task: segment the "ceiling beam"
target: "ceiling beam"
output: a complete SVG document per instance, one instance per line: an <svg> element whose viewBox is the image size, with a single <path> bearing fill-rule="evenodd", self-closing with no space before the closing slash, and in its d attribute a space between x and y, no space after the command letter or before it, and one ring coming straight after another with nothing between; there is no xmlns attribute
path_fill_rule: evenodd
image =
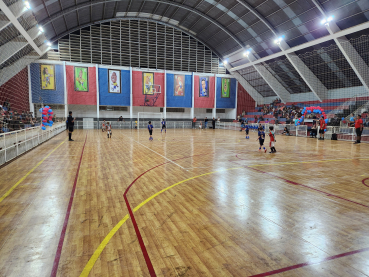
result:
<svg viewBox="0 0 369 277"><path fill-rule="evenodd" d="M136 20L152 22L158 23L167 26L171 27L182 32L195 39L204 45L214 53L220 58L221 57L219 53L204 41L198 38L193 34L175 25L162 21L145 17L141 17L135 16L137 17L117 17L109 19L93 22L82 25L71 29L51 39L50 38L50 42L54 42L65 36L78 30L81 29L88 27L95 24L100 24L106 22L116 21L121 20Z"/></svg>
<svg viewBox="0 0 369 277"><path fill-rule="evenodd" d="M231 68L230 71L235 71L254 65L283 56L289 53L291 53L326 42L327 41L342 37L347 35L353 33L364 30L369 28L369 22L366 22L355 26L320 38L288 49L265 57L252 62L248 62L245 59L245 64L235 67ZM229 56L229 62L232 62L232 60L237 60L244 59L243 54L242 56L242 51L236 51L235 55Z"/></svg>
<svg viewBox="0 0 369 277"><path fill-rule="evenodd" d="M369 68L368 66L356 50L352 45L350 41L344 35L340 37L334 37L333 41L334 40L337 46L340 50L351 67L366 90L369 94ZM325 25L330 35L333 35L342 32L336 23L332 21L326 24ZM326 18L328 14L325 10L323 6L316 0L311 0L319 10L324 17Z"/></svg>
<svg viewBox="0 0 369 277"><path fill-rule="evenodd" d="M231 32L221 24L209 16L189 6L175 2L167 0L145 0L150 1L158 3L161 3L181 8L187 10L196 14L211 22L213 24L224 31L228 35L238 44L243 48L243 43ZM103 3L119 1L120 0L98 0L91 2L85 2L56 13L52 15L48 18L44 20L39 23L40 25L44 26L52 22L56 19L60 17L83 8Z"/></svg>
<svg viewBox="0 0 369 277"><path fill-rule="evenodd" d="M249 4L244 0L237 0L237 2L244 6L246 8L252 13L270 29L273 33L273 34L277 36L277 31L275 29L264 16L263 16L255 9Z"/></svg>
<svg viewBox="0 0 369 277"><path fill-rule="evenodd" d="M9 9L13 14L16 18L18 18L24 14L28 11L24 6L23 1L18 0L18 1L14 3L8 7ZM0 31L7 27L11 24L11 22L10 20L1 26L0 27ZM4 13L2 12L0 11L0 13Z"/></svg>
<svg viewBox="0 0 369 277"><path fill-rule="evenodd" d="M16 27L21 34L40 56L42 53L41 51L34 42L29 35L21 25L17 19L7 6L3 1L4 0L0 0L0 8L8 18L12 24Z"/></svg>

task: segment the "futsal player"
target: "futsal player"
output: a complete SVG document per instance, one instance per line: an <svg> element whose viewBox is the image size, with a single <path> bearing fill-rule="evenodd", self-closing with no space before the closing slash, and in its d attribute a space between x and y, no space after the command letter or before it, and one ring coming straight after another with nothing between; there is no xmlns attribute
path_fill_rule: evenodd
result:
<svg viewBox="0 0 369 277"><path fill-rule="evenodd" d="M153 124L152 126L151 121L149 121L148 124L148 129L150 136L149 140L153 140L152 134L153 130Z"/></svg>
<svg viewBox="0 0 369 277"><path fill-rule="evenodd" d="M248 123L245 127L246 135L247 137L249 134L249 128Z"/></svg>
<svg viewBox="0 0 369 277"><path fill-rule="evenodd" d="M67 121L69 133L69 141L75 141L73 140L72 139L72 134L74 130L74 121L76 119L72 117L72 111L70 111L69 114Z"/></svg>
<svg viewBox="0 0 369 277"><path fill-rule="evenodd" d="M164 119L162 119L161 126L162 124L161 132L161 134L164 128L165 130L165 134L166 132L166 123Z"/></svg>
<svg viewBox="0 0 369 277"><path fill-rule="evenodd" d="M102 132L104 132L106 128L106 123L104 118L102 125Z"/></svg>
<svg viewBox="0 0 369 277"><path fill-rule="evenodd" d="M111 126L110 122L107 122L106 127L107 133L107 137L110 138L111 138L112 133Z"/></svg>
<svg viewBox="0 0 369 277"><path fill-rule="evenodd" d="M361 115L359 115L358 114L357 119L355 122L356 138L357 139L355 143L354 141L354 144L358 144L361 143L361 136L363 129L363 120L361 119Z"/></svg>
<svg viewBox="0 0 369 277"><path fill-rule="evenodd" d="M259 128L258 131L258 139L256 140L259 140L259 151L261 151L262 146L264 151L266 153L267 150L266 149L263 145L264 143L265 138L265 134L262 128Z"/></svg>
<svg viewBox="0 0 369 277"><path fill-rule="evenodd" d="M268 153L273 153L277 152L275 148L275 144L276 140L275 139L274 128L275 127L271 126L269 128L270 146L269 144L271 150L272 151Z"/></svg>
<svg viewBox="0 0 369 277"><path fill-rule="evenodd" d="M320 119L319 124L320 124L319 135L319 140L324 140L324 130L326 129L326 125L323 115Z"/></svg>

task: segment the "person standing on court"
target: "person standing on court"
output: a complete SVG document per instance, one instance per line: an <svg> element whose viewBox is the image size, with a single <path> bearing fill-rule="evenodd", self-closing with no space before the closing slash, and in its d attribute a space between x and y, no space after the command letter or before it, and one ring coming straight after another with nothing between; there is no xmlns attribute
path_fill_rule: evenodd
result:
<svg viewBox="0 0 369 277"><path fill-rule="evenodd" d="M212 123L212 129L215 129L215 123L216 121L214 117L213 116Z"/></svg>
<svg viewBox="0 0 369 277"><path fill-rule="evenodd" d="M198 118L194 117L192 123L192 128L195 128L195 126L197 119Z"/></svg>
<svg viewBox="0 0 369 277"><path fill-rule="evenodd" d="M354 144L358 144L361 143L361 136L363 129L363 120L361 119L361 115L358 115L356 121L355 119L355 123L356 137L357 135L356 139L357 139L355 143L354 141Z"/></svg>
<svg viewBox="0 0 369 277"><path fill-rule="evenodd" d="M69 141L75 141L73 140L72 139L72 133L74 129L74 122L75 118L72 117L72 111L70 111L69 114L67 121L68 125L69 133Z"/></svg>
<svg viewBox="0 0 369 277"><path fill-rule="evenodd" d="M207 117L206 116L204 120L205 124L205 129L207 129L208 121Z"/></svg>

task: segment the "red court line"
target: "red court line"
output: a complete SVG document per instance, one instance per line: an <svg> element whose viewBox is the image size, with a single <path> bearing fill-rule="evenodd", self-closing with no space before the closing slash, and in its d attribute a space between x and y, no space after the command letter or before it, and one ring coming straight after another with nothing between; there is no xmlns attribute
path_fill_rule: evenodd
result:
<svg viewBox="0 0 369 277"><path fill-rule="evenodd" d="M369 179L369 178L365 178L367 179L363 179L362 182L365 186L369 187L369 185L367 185L365 181Z"/></svg>
<svg viewBox="0 0 369 277"><path fill-rule="evenodd" d="M155 276L156 277L156 273L155 272L149 256L146 248L139 230L138 226L131 208L128 200L126 196L129 190L136 181L145 174L150 171L165 164L170 163L170 161L163 163L151 168L147 170L141 174L135 179L133 181L127 188L124 193L124 198L134 227L143 255L151 277ZM208 155L206 154L198 154L200 155L196 155L184 157L173 160L174 161L201 155Z"/></svg>
<svg viewBox="0 0 369 277"><path fill-rule="evenodd" d="M281 273L299 268L308 266L322 263L328 261L344 257L364 252L369 251L369 247L365 248L348 252L328 257L318 260L313 260L303 263L298 264L283 268L267 272L254 275L248 277L262 277L269 276Z"/></svg>
<svg viewBox="0 0 369 277"><path fill-rule="evenodd" d="M339 199L342 200L359 205L364 207L369 208L369 206L367 205L362 204L349 199L345 198L332 194L328 193L318 189L305 185L292 181L289 180L279 176L257 169L251 167L245 166L247 168L260 172L264 174L267 174L276 178L278 178L285 181L286 182L295 185L301 186L315 191L323 194L329 197L334 197Z"/></svg>
<svg viewBox="0 0 369 277"><path fill-rule="evenodd" d="M74 198L75 191L79 173L80 168L85 147L87 139L87 133L86 136L81 155L75 178L74 184L72 189L70 199L67 210L59 242L57 249L56 255L54 261L52 271L50 277L55 277L57 273L59 263L64 241L66 231L73 202Z"/></svg>

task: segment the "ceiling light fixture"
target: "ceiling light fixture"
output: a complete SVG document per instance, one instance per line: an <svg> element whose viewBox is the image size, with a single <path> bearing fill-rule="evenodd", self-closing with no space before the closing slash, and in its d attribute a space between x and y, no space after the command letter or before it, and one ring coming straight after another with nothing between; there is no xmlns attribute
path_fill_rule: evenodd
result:
<svg viewBox="0 0 369 277"><path fill-rule="evenodd" d="M326 18L322 20L321 19L321 24L324 25L329 25L329 22L333 21L334 16L330 16Z"/></svg>
<svg viewBox="0 0 369 277"><path fill-rule="evenodd" d="M273 41L275 42L273 43L280 45L281 41L282 43L283 37L281 37L283 36L279 37Z"/></svg>
<svg viewBox="0 0 369 277"><path fill-rule="evenodd" d="M52 45L51 42L47 41L46 44L50 47Z"/></svg>
<svg viewBox="0 0 369 277"><path fill-rule="evenodd" d="M29 10L31 9L30 3L27 1L24 2L25 7Z"/></svg>
<svg viewBox="0 0 369 277"><path fill-rule="evenodd" d="M39 31L43 33L44 31L43 27L41 26L39 26Z"/></svg>

